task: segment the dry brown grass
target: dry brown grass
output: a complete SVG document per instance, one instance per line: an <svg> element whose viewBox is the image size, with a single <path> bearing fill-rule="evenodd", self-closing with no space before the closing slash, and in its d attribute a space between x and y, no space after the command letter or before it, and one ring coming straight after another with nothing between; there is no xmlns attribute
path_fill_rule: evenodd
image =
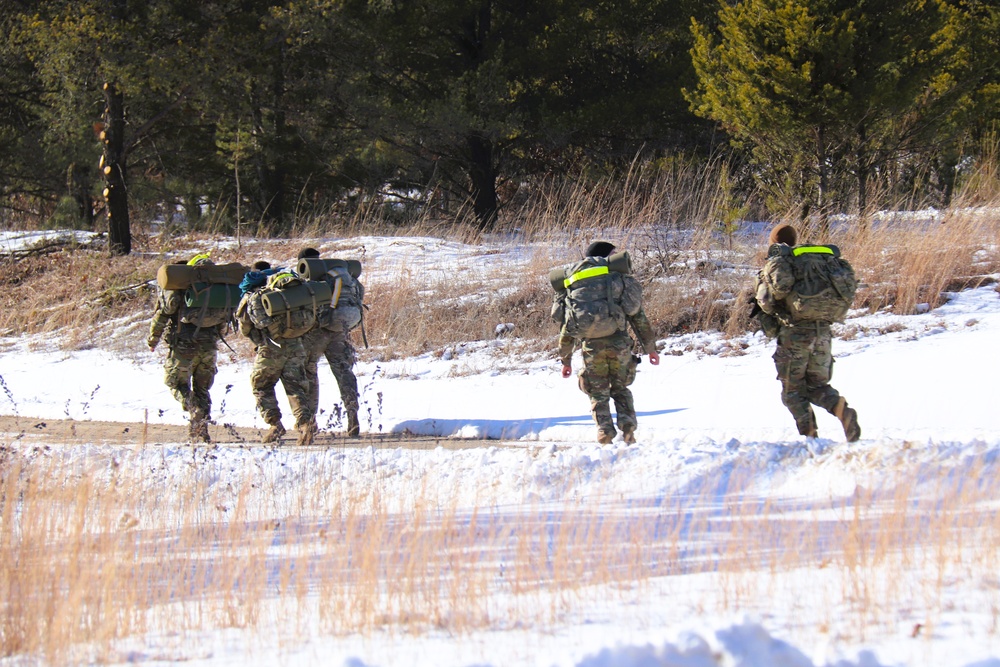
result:
<svg viewBox="0 0 1000 667"><path fill-rule="evenodd" d="M154 479L125 452L74 461L55 454L4 449L0 487L0 656L33 656L52 664L103 661L122 639L151 633L168 636L228 627L270 632L278 622L288 642L315 630L327 637L388 632L418 635L436 629L454 635L526 624L546 629L611 593L633 604L655 580L679 585L681 575L710 575L716 594L703 600L705 613L751 611L777 597L813 609L837 609L838 620L856 640L898 631L897 609L915 610L927 625L942 613L948 582L992 578L1000 540L1000 525L989 486L960 481L991 478L994 470L984 462L942 477L936 488L925 489L906 473L888 476L880 489L860 492L844 504L763 499L750 490L753 473L705 480L703 488L647 502L619 503L600 495L499 513L488 497L463 506L460 489L447 489L426 478L386 494L374 475L368 488L348 494L338 490L339 469L328 464L303 468L294 487L275 488L267 473L248 461L231 486L210 485L210 459L195 460L169 477Z"/></svg>
<svg viewBox="0 0 1000 667"><path fill-rule="evenodd" d="M497 324L514 323L516 337L538 354L552 347L556 332L548 316L552 293L546 277L551 268L575 261L588 242L603 237L630 251L644 290L646 311L658 336L702 330L719 330L732 337L752 328L747 301L754 273L764 260L765 233L733 233L726 225L737 208L725 186L724 167L714 164L698 168L680 162L654 172L637 170L623 182L553 183L504 212L496 233L484 238L469 225L445 227L428 212L403 229L367 210L332 228L315 219L300 224L298 231L315 235L285 239L241 238L239 246L216 251L216 260L250 262L261 259L288 266L304 244L362 259L369 306L365 329L375 357L387 358L439 351L448 345L493 339ZM855 305L872 311L889 308L900 315L914 312L920 304L940 305L944 293L992 281L1000 268L1000 215L993 206L1000 188L989 164L985 163L950 209L929 218L898 211L865 221L835 222L827 232L803 226L800 239L838 244L856 268L862 283ZM111 260L97 251L77 249L46 256L0 262L0 331L12 336L28 333L50 334L70 349L102 343L124 352L139 350L153 302L152 279L160 262L218 245L219 238L207 234L151 235L138 231L135 255ZM447 268L447 276L404 263L384 266L352 234L381 232L442 238L472 245L466 258ZM524 260L483 273L475 249L482 255L516 250Z"/></svg>

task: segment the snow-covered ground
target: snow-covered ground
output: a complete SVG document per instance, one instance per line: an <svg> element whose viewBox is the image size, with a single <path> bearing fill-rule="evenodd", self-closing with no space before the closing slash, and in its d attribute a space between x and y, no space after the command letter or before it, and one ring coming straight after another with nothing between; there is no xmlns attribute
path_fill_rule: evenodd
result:
<svg viewBox="0 0 1000 667"><path fill-rule="evenodd" d="M905 477L917 488L940 489L942 476L995 474L1000 441L997 379L1000 375L1000 296L991 286L953 295L945 305L920 315L856 314L836 330L834 385L858 411L863 439L847 445L837 420L819 409L819 440L801 439L781 402L772 360L773 344L760 334L727 340L717 333L699 333L663 339L660 366L642 363L633 389L639 421L638 445L597 446L587 400L572 380L562 379L555 357L517 356L517 335L465 344L419 357L358 364L363 431L440 436L456 443L428 450L377 447L314 449L221 446L198 464L206 484L225 488L253 467L270 481L265 492L284 499L308 470L338 468L343 493L362 493L377 478L382 498L411 497L415 486L443 489L465 510L483 506L515 519L526 508L608 499L608 509L698 494L697 490L742 475L743 494L814 515L829 511L850 517L852 503ZM253 665L571 666L583 667L836 666L1000 667L1000 581L994 574L950 575L928 595L923 570L885 572L914 594L896 594L867 633L847 629L852 617L830 591L845 589L843 569L816 566L748 577L740 603L722 602L718 572L654 576L630 590L593 591L551 624L518 623L502 629L453 635L441 630L412 635L387 629L344 637L305 633L301 640L283 642L280 624L271 633L233 629L169 636L151 634L122 643L119 662L132 664ZM0 340L0 413L34 418L184 423L184 415L162 383L162 350L120 358L98 348L67 353L36 339ZM190 474L191 447L182 443L130 448L98 443L55 449L50 455L80 462L112 457L161 471L150 484L168 483L171 474ZM248 386L250 361L225 352L214 391L216 422L261 427ZM478 248L429 240L365 239L374 278L397 262L449 252L455 262L482 254ZM331 374L321 366L321 402L329 408L339 397ZM527 262L525 249L489 254L494 262ZM270 503L277 517L294 516L294 507ZM1000 501L1000 492L985 491L984 503ZM695 502L683 506L693 514L707 509Z"/></svg>

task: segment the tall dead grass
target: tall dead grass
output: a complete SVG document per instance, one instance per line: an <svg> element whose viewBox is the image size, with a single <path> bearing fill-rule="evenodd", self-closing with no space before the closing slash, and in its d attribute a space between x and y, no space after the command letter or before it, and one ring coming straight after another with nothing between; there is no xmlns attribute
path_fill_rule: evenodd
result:
<svg viewBox="0 0 1000 667"><path fill-rule="evenodd" d="M317 631L322 637L442 631L455 635L527 625L546 629L611 593L632 604L642 600L650 586L682 586L683 575L708 575L714 594L701 600L703 612L751 612L780 598L811 609L837 609L839 630L858 640L898 632L898 609L907 609L930 627L949 605L945 589L954 581L992 580L1000 539L1000 524L989 484L967 481L993 479L996 464L983 459L941 476L936 485L902 471L879 487L830 504L761 498L750 489L753 472L704 480L704 485L654 499L623 502L597 496L501 511L486 497L464 505L462 488L442 489L426 478L386 495L377 477L347 493L336 489L340 470L329 464L303 466L295 485L278 488L251 461L225 489L210 482L214 475L208 458L175 473L168 482L151 480L140 459L122 451L81 461L55 454L4 449L0 487L0 656L34 657L52 663L104 661L124 639L146 635L173 636L233 627L267 634L279 630L288 642Z"/></svg>
<svg viewBox="0 0 1000 667"><path fill-rule="evenodd" d="M304 221L297 230L315 235L285 239L243 238L238 246L217 250L218 262L268 260L277 265L290 265L304 244L362 259L369 306L365 330L374 356L389 357L440 351L449 345L493 339L499 324L514 324L513 335L536 353L551 348L556 331L548 316L552 293L546 277L550 269L576 261L590 241L604 238L631 252L636 275L644 286L645 310L658 336L713 329L734 337L750 329L748 298L754 275L765 259L767 225L740 222L733 217L747 208L731 193L725 164L676 161L636 167L624 180L550 181L506 209L494 233L483 235L470 223L447 226L428 209L404 228L379 218L376 210L361 211L333 232L318 220ZM862 284L854 306L873 311L886 308L903 315L941 304L948 292L994 281L1000 266L1000 189L994 161L986 159L967 181L952 208L942 211L892 211L867 217L835 219L827 228L797 222L802 240L838 244L855 267ZM162 261L218 245L219 238L200 233L177 236L137 234L137 254L113 260L88 249L0 262L0 331L10 336L32 333L51 334L69 348L95 345L95 340L138 351L153 303L155 270ZM468 245L465 257L435 271L404 263L387 266L347 235L375 232L443 237ZM503 251L518 259L485 272L483 256Z"/></svg>

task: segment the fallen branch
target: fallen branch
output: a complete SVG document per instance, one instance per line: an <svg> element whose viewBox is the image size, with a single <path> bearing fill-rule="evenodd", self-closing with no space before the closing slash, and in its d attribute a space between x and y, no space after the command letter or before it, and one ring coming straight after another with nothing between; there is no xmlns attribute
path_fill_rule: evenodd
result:
<svg viewBox="0 0 1000 667"><path fill-rule="evenodd" d="M93 240L86 242L81 242L73 238L67 238L63 237L44 241L26 248L22 248L0 253L0 257L15 259L23 259L28 257L41 256L59 252L69 247L84 249L95 249L97 245L96 241L102 237L97 237Z"/></svg>

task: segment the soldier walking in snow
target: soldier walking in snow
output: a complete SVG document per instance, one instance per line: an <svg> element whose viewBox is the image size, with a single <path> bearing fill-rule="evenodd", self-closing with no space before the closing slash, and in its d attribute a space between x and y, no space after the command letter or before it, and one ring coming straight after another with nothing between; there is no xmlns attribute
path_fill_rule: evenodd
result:
<svg viewBox="0 0 1000 667"><path fill-rule="evenodd" d="M598 427L597 441L602 444L611 443L617 433L610 409L610 401L614 400L618 426L626 443L634 443L637 421L632 394L628 387L634 380L640 358L633 353L635 342L627 330L630 324L653 365L659 364L653 331L642 307L641 285L630 274L631 266L627 253L612 254L615 248L611 243L601 241L590 244L583 260L565 269L556 269L549 275L556 292L552 308L552 319L560 325L559 350L563 378L569 378L572 373L571 361L574 350L580 347L584 365L579 374L579 387L590 398L593 417Z"/></svg>
<svg viewBox="0 0 1000 667"><path fill-rule="evenodd" d="M347 421L346 433L348 437L356 438L360 435L358 381L353 369L356 359L356 353L349 336L351 329L361 323L364 288L361 283L344 268L338 266L324 273L321 279L331 283L339 282L338 301L327 308L318 316L317 326L302 337L306 353L305 369L309 380L309 405L314 414L319 414L319 387L318 364L321 357L326 358L338 385ZM305 248L298 255L299 259L318 259L321 255L315 248Z"/></svg>
<svg viewBox="0 0 1000 667"><path fill-rule="evenodd" d="M270 291L286 289L300 284L301 280L291 272L281 269L272 269L259 263L254 265L255 270L247 273L241 287L244 293L236 314L240 332L254 343L256 354L251 375L251 385L261 417L271 427L262 440L266 443L277 442L287 432L281 421L282 415L274 389L280 380L287 396L299 430L298 445L311 445L318 429L308 399L308 379L305 368L306 356L301 337L316 323L311 309L304 309L276 316L268 315L263 300L264 294Z"/></svg>
<svg viewBox="0 0 1000 667"><path fill-rule="evenodd" d="M152 352L163 337L167 341L168 351L165 363L165 382L173 395L190 415L189 436L194 439L210 442L208 426L211 416L211 400L210 391L217 373L217 343L224 334L224 329L231 323L236 304L234 300L230 307L217 308L188 302L185 290L160 289L146 342ZM207 254L199 254L186 263L189 267L213 264Z"/></svg>
<svg viewBox="0 0 1000 667"><path fill-rule="evenodd" d="M829 383L832 375L831 322L843 321L854 297L857 283L853 270L848 262L840 257L839 248L827 245L796 245L797 233L793 227L783 224L774 228L770 233L768 259L756 278L754 292L762 328L767 336L777 338L774 360L782 390L782 401L794 417L799 434L812 438L817 437L817 422L811 405L818 405L834 415L842 424L848 442L858 441L861 433L856 412Z"/></svg>

